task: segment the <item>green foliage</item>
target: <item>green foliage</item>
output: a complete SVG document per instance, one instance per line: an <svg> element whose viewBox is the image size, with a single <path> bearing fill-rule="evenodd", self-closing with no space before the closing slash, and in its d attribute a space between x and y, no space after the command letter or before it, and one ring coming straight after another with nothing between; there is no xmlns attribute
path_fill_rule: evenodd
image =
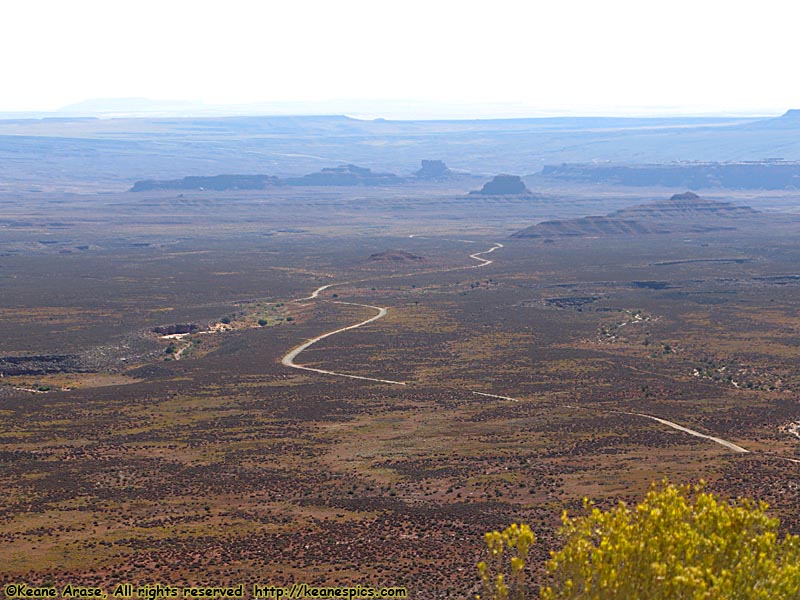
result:
<svg viewBox="0 0 800 600"><path fill-rule="evenodd" d="M587 515L573 518L563 515L561 533L565 541L562 549L553 553L546 566L547 576L540 597L545 600L800 600L800 537L794 535L778 536L779 520L765 515L766 505L746 500L724 503L698 486L676 486L665 483L650 490L643 502L632 508L622 503L605 513L584 500ZM535 597L526 591L523 572L529 544L535 539L526 525L513 525L503 533L495 532L485 534L491 560L477 564L486 600L522 600ZM524 530L527 542L520 548Z"/></svg>
<svg viewBox="0 0 800 600"><path fill-rule="evenodd" d="M543 599L586 599L599 600L629 598L648 600L664 599L725 600L800 599L800 538L788 535L780 540L778 534L779 520L765 515L766 504L742 500L731 503L721 502L711 494L702 491L702 487L664 485L662 489L653 488L642 503L631 509L622 503L606 513L585 502L589 515L572 519L563 515L562 535L566 538L564 547L553 555L547 566L548 582L542 593Z"/></svg>
<svg viewBox="0 0 800 600"><path fill-rule="evenodd" d="M262 318L258 320L258 325L262 327L266 326L268 323L268 321L266 319Z"/></svg>

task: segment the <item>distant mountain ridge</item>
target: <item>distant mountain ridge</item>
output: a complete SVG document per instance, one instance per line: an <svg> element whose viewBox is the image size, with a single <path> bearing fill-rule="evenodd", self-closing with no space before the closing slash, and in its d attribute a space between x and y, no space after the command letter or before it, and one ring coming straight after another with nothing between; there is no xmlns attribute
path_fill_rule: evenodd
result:
<svg viewBox="0 0 800 600"><path fill-rule="evenodd" d="M800 161L773 160L722 163L714 162L679 162L675 163L626 165L602 163L566 163L559 165L546 165L540 173L541 177L578 182L638 186L688 187L693 189L716 188L741 189L800 189ZM800 125L800 110L797 117L783 117L779 119L796 119Z"/></svg>
<svg viewBox="0 0 800 600"><path fill-rule="evenodd" d="M112 191L127 189L138 180L171 181L190 175L271 173L297 177L341 164L367 165L375 171L410 175L419 168L420 157L444 159L454 172L533 174L550 165L634 166L638 169L630 177L641 178L648 167L685 166L704 164L740 164L772 158L800 161L800 120L793 111L779 117L723 118L608 118L592 117L418 121L366 120L342 116L270 116L188 117L184 114L137 118L78 118L80 114L51 113L27 119L16 112L10 120L0 120L0 169L6 188L21 191L42 185L49 189ZM681 172L677 178L653 177L653 184L684 189L715 187L798 189L795 180L768 182L760 173L743 182L714 173L696 181ZM597 172L585 173L564 178L580 183L597 179ZM622 175L614 173L600 181L617 181ZM771 173L790 168L766 165ZM42 156L47 156L49 168L42 170ZM122 102L117 106L123 113L128 107Z"/></svg>
<svg viewBox="0 0 800 600"><path fill-rule="evenodd" d="M69 116L82 116L104 118L117 115L134 116L181 116L191 118L206 116L277 115L313 115L346 114L369 118L402 119L463 119L467 120L486 119L549 118L584 118L578 112L566 110L542 109L538 106L515 102L457 102L416 101L409 99L329 99L322 101L308 100L260 101L237 104L218 104L186 99L162 99L143 97L98 97L85 99L53 110L23 111L4 112L14 119L24 114L34 115L38 118ZM637 118L688 118L681 111L661 110L662 117L647 115L654 111L636 110ZM627 118L612 115L619 114L620 110L613 110L610 115L598 118ZM753 118L749 114L744 113L733 117L738 119ZM698 118L721 118L712 116Z"/></svg>

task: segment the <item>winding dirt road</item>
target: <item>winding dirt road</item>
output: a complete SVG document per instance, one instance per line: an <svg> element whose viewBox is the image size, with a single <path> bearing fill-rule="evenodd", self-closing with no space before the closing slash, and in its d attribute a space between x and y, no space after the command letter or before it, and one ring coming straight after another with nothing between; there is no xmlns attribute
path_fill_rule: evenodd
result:
<svg viewBox="0 0 800 600"><path fill-rule="evenodd" d="M294 359L302 352L317 342L321 340L339 333L361 327L377 320L385 316L388 313L386 308L369 305L339 301L334 303L363 307L373 309L379 311L376 315L359 323L328 332L311 339L296 347L284 356L281 361L284 366L323 374L384 383L396 385L406 385L406 383L392 380L375 378L342 373L295 364ZM310 298L316 298L317 293L330 286L323 286L314 292Z"/></svg>
<svg viewBox="0 0 800 600"><path fill-rule="evenodd" d="M483 254L488 254L496 250L504 247L501 243L496 243L493 247L485 251L479 252L469 255L469 258L476 260L481 261L481 264L470 266L473 268L477 268L481 267L486 266L493 263L495 261L479 257Z"/></svg>
<svg viewBox="0 0 800 600"><path fill-rule="evenodd" d="M341 284L332 283L332 284L323 285L315 290L307 297L301 298L293 301L298 302L309 300L316 299L321 292L335 285L343 285Z"/></svg>
<svg viewBox="0 0 800 600"><path fill-rule="evenodd" d="M314 368L298 364L294 360L302 352L314 344L321 340L339 333L361 327L384 317L388 313L388 308L349 302L335 301L333 303L357 306L379 311L376 315L358 323L329 332L308 340L290 351L280 360L283 365L289 367L323 374L397 385L408 385L404 382L342 373L327 370ZM469 255L472 259L477 260L480 264L441 270L436 272L443 272L459 270L466 268L477 268L493 264L492 260L481 258L481 254L488 254L504 246L498 242L493 247L487 250ZM334 286L340 286L349 282L340 282L323 285L314 290L309 296L294 300L296 302L300 302L317 299L320 293ZM493 396L492 394L482 394L478 392L472 392L480 395ZM404 276L418 275L421 273L412 273ZM501 396L494 396L498 398L511 399Z"/></svg>
<svg viewBox="0 0 800 600"><path fill-rule="evenodd" d="M362 327L383 318L389 312L386 307L339 301L333 303L369 308L378 311L376 315L361 322L325 333L309 340L291 350L282 358L281 363L288 367L328 375L376 382L394 385L413 386L413 383L343 373L311 367L295 363L295 359L305 350L322 339L350 330ZM642 413L565 405L561 406L567 408L589 410L607 414L624 414L652 420L676 430L695 437L707 440L722 446L731 451L742 454L751 453L749 450L730 441L700 432L654 415ZM493 247L481 252L470 254L469 258L477 261L481 264L425 272L447 272L469 268L485 267L495 261L480 257L504 247L501 243L495 243ZM317 299L320 293L329 288L355 282L341 282L322 285L308 296L294 301L298 302ZM460 389L475 395L516 402L520 399L507 396ZM790 462L800 464L800 460L764 453L765 455L786 460ZM419 275L424 273L411 273L403 276Z"/></svg>

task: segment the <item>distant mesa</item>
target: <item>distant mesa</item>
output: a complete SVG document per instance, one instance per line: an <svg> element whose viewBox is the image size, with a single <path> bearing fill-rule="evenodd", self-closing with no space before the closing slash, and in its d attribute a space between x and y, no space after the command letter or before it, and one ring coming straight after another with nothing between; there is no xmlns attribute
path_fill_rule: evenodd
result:
<svg viewBox="0 0 800 600"><path fill-rule="evenodd" d="M527 188L521 177L514 175L501 174L495 176L492 180L486 183L481 190L473 191L469 194L492 195L527 195L531 193Z"/></svg>
<svg viewBox="0 0 800 600"><path fill-rule="evenodd" d="M750 127L763 131L767 130L788 131L796 132L800 127L800 109L790 109L780 116L755 123ZM799 163L795 160L787 160L771 158L763 160L775 163L792 164L796 165ZM782 148L786 148L784 145Z"/></svg>
<svg viewBox="0 0 800 600"><path fill-rule="evenodd" d="M189 190L203 191L208 190L216 191L239 190L261 190L271 187L283 185L296 186L345 186L368 185L388 185L402 183L402 179L391 173L375 173L370 169L351 164L325 168L318 172L302 176L283 179L268 175L235 175L191 176L173 180L149 180L137 181L130 191L134 192L176 190L184 191Z"/></svg>
<svg viewBox="0 0 800 600"><path fill-rule="evenodd" d="M421 160L421 167L415 174L416 179L430 180L437 180L446 179L452 176L453 173L442 160Z"/></svg>
<svg viewBox="0 0 800 600"><path fill-rule="evenodd" d="M695 201L700 199L700 196L695 193L690 191L685 191L687 192L679 193L675 194L670 197L670 201Z"/></svg>
<svg viewBox="0 0 800 600"><path fill-rule="evenodd" d="M546 238L550 239L558 237L589 237L623 235L640 235L652 233L669 233L668 229L652 224L647 224L632 220L602 216L589 216L577 219L545 221L512 234L516 238Z"/></svg>
<svg viewBox="0 0 800 600"><path fill-rule="evenodd" d="M670 199L634 206L612 212L604 216L590 216L574 219L542 222L514 233L512 237L525 238L588 237L623 235L665 234L674 232L699 233L724 230L737 229L743 217L751 217L763 214L747 206L735 205L731 203L704 199L692 192L686 192L673 195Z"/></svg>
<svg viewBox="0 0 800 600"><path fill-rule="evenodd" d="M747 206L737 205L727 202L703 199L695 193L688 191L683 193L673 195L669 200L659 201L635 206L615 211L609 214L609 217L633 219L673 220L677 219L700 220L712 217L716 219L723 218L731 218L754 215L760 212Z"/></svg>
<svg viewBox="0 0 800 600"><path fill-rule="evenodd" d="M336 167L324 168L320 171L300 177L288 178L284 180L285 185L298 186L344 186L397 184L402 180L392 173L375 173L370 169L351 164L347 164Z"/></svg>
<svg viewBox="0 0 800 600"><path fill-rule="evenodd" d="M200 191L207 190L217 191L234 190L261 190L274 185L279 185L280 181L277 177L266 175L237 175L198 176L188 176L181 179L169 180L145 180L136 182L130 191L135 192L169 190L196 190Z"/></svg>
<svg viewBox="0 0 800 600"><path fill-rule="evenodd" d="M379 262L392 262L415 261L420 261L425 259L423 257L401 250L389 250L379 253L372 254L369 259L370 261Z"/></svg>
<svg viewBox="0 0 800 600"><path fill-rule="evenodd" d="M418 181L440 181L466 175L452 172L442 160L422 160L421 168L414 174L414 178L400 177L393 173L385 172L374 172L369 168L348 164L324 168L317 172L299 176L283 178L267 175L235 175L191 176L173 180L147 180L137 181L129 191L134 192L157 191L191 191L261 190L276 186L373 186L396 185ZM497 191L492 193L522 193Z"/></svg>

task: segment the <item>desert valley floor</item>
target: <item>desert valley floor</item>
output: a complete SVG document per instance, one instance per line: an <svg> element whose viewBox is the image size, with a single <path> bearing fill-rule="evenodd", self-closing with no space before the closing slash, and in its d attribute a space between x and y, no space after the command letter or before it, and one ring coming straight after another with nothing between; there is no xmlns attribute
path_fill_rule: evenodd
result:
<svg viewBox="0 0 800 600"><path fill-rule="evenodd" d="M620 500L636 502L654 481L699 482L727 497L747 496L766 501L787 531L800 532L800 293L798 223L785 195L710 194L713 200L751 206L763 213L698 227L624 234L575 233L577 218L665 200L676 190L611 191L600 196L578 189L556 196L473 198L442 185L434 189L300 190L84 195L37 192L22 208L11 194L0 196L0 345L0 484L1 560L4 582L232 584L242 582L398 585L420 598L464 597L475 586L483 532L524 520L536 531L534 572L555 545L561 512L580 513L584 496L607 508ZM540 220L567 220L532 238L511 235Z"/></svg>

